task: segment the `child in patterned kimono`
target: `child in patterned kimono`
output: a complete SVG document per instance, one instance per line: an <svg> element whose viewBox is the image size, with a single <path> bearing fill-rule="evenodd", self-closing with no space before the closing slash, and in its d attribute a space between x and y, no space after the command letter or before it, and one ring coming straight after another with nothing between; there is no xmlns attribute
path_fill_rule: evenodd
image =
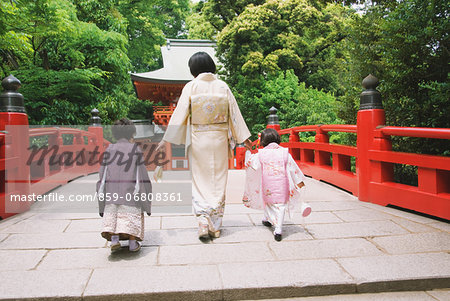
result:
<svg viewBox="0 0 450 301"><path fill-rule="evenodd" d="M248 150L246 153L245 163L246 171L246 183L243 201L245 205L250 208L264 210L264 217L261 223L268 227L274 226L273 234L276 241L281 241L282 237L282 226L286 209L292 208L299 203L300 188L304 187L304 175L289 153L287 148L284 148L279 145L281 138L275 129L266 129L260 135L261 144L264 148L259 150L257 154L251 154ZM311 208L307 205L302 207L302 215L306 216L310 214Z"/></svg>
<svg viewBox="0 0 450 301"><path fill-rule="evenodd" d="M124 118L116 121L112 127L112 133L117 141L115 144L110 144L103 155L103 161L99 173L100 178L97 184L97 189L99 205L99 213L103 220L102 237L111 242L111 251L119 250L121 247L119 240L129 240L129 250L133 252L139 251L141 247L139 241L142 241L144 237L144 210L149 216L151 213L151 200L150 196L152 189L150 180L144 163L142 159L143 155L141 150L137 144L131 142L136 130L135 125L129 120Z"/></svg>

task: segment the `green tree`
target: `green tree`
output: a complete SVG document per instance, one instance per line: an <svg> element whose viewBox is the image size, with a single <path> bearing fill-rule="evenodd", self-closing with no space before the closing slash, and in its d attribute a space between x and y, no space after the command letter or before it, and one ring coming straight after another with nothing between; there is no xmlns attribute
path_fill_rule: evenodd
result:
<svg viewBox="0 0 450 301"><path fill-rule="evenodd" d="M345 103L345 109L341 112L340 116L353 123L356 110L359 106L358 95L361 91L361 81L367 74L371 73L378 77L381 81L379 89L382 94L388 124L398 126L439 127L450 128L450 104L448 100L449 90L449 37L450 23L448 19L448 1L442 0L427 1L413 0L385 2L370 7L364 15L354 16L348 40L348 46L351 53L349 64L351 70L346 85L346 96L342 98ZM447 141L435 139L423 143L423 139L412 139L394 138L394 147L398 150L430 153L435 154L448 152L449 147Z"/></svg>
<svg viewBox="0 0 450 301"><path fill-rule="evenodd" d="M128 55L131 61L132 71L137 72L144 72L162 67L162 60L160 50L160 46L164 44L166 38L182 38L186 37L185 27L185 19L189 12L189 0L180 0L176 1L168 0L128 0L121 1L117 7L128 23L127 32L129 42L128 47Z"/></svg>
<svg viewBox="0 0 450 301"><path fill-rule="evenodd" d="M222 0L209 0L203 1L202 8L202 13L207 21L218 31L220 31L228 25L247 8L251 4L255 5L259 5L263 4L266 0L238 0L234 1Z"/></svg>
<svg viewBox="0 0 450 301"><path fill-rule="evenodd" d="M238 78L242 75L255 78L262 74L276 73L281 70L293 69L300 81L316 88L335 93L341 93L336 79L339 75L336 71L336 60L346 60L346 54L340 44L346 35L346 17L352 12L341 5L331 4L324 6L318 3L311 3L305 0L292 0L280 1L270 0L259 6L250 5L238 16L233 19L218 35L218 55L223 62L228 73L228 78L232 85L236 84Z"/></svg>
<svg viewBox="0 0 450 301"><path fill-rule="evenodd" d="M8 66L11 71L23 83L21 91L25 98L25 104L31 124L85 124L89 119L90 110L94 107L105 108L100 112L106 123L116 118L125 116L128 110L128 103L133 96L128 73L130 66L126 51L127 37L117 32L102 30L96 24L83 22L78 19L76 7L70 0L36 0L11 2L9 9L13 17L4 19L3 32L10 33L14 30L21 35L24 47L2 48L2 53L8 53L7 60L3 56L2 66ZM20 23L14 23L19 17ZM28 49L27 55L22 49ZM16 66L11 61L19 62Z"/></svg>
<svg viewBox="0 0 450 301"><path fill-rule="evenodd" d="M204 2L191 3L191 12L186 18L186 27L188 31L188 39L200 39L215 40L218 31L212 25L209 21L205 16L205 15L202 11L204 6Z"/></svg>
<svg viewBox="0 0 450 301"><path fill-rule="evenodd" d="M27 61L31 54L32 50L28 35L20 31L20 25L24 18L23 14L13 2L8 0L1 0L0 3L0 79L10 74L11 70L16 69L22 64Z"/></svg>
<svg viewBox="0 0 450 301"><path fill-rule="evenodd" d="M260 81L262 85L256 89L254 87L250 89L253 85L243 77L236 88L235 94L240 100L240 107L246 109L242 111L245 120L255 138L257 133L266 127L269 108L273 106L277 108L281 127L286 128L303 125L318 124L337 124L342 122L337 116L337 109L338 105L335 98L332 94L323 92L313 88L307 88L305 83L300 83L297 77L291 69L274 75L269 75L266 80Z"/></svg>

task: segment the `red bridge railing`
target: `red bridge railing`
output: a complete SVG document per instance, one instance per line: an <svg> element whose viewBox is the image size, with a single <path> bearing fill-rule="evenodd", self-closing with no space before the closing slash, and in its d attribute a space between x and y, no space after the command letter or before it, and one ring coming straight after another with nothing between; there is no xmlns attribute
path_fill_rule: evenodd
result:
<svg viewBox="0 0 450 301"><path fill-rule="evenodd" d="M11 75L2 81L4 91L0 96L0 218L5 218L20 212L27 211L33 202L27 201L21 201L15 202L9 201L12 196L42 195L59 186L65 184L71 180L92 173L98 172L100 156L106 148L109 142L103 138L103 129L99 123L98 110L94 109L92 113L91 124L86 131L74 128L49 127L45 128L28 128L28 117L24 110L23 96L17 92L21 82ZM30 140L39 140L40 146L36 145L34 156L33 149L30 145ZM54 153L53 149L58 149Z"/></svg>
<svg viewBox="0 0 450 301"><path fill-rule="evenodd" d="M392 150L390 136L397 136L430 138L450 140L450 129L439 129L385 126L385 113L381 103L381 95L376 89L378 82L374 77L369 76L362 83L366 89L361 95L361 103L357 118L357 125L323 125L303 126L286 129L280 129L275 107L271 109L268 127L275 128L282 135L289 135L288 142L282 143L290 152L305 174L342 188L358 196L359 200L384 205L390 204L450 220L450 157L397 152ZM49 147L56 146L60 148L59 153L66 151L75 155L82 151L91 152L97 149L101 154L109 142L103 139L103 129L100 125L97 109L92 111L91 125L87 131L69 128L50 128L28 129L28 118L23 107L23 98L17 90L21 84L17 79L8 77L2 83L5 90L0 97L0 183L9 183L0 187L0 217L4 218L11 215L5 211L5 201L9 195L19 192L23 194L30 193L42 194L75 178L98 171L98 165L79 165L75 163L52 166L49 162L52 153L47 154L44 159L47 164L40 166L37 161L39 156L26 163L30 156L29 143L30 137L47 137L46 143ZM394 182L394 164L404 164L416 166L418 171L418 187ZM329 132L340 132L355 133L357 137L356 147L329 143ZM236 152L236 162L229 167L242 168L244 149L239 147ZM302 142L299 138L300 132L315 132L315 142ZM28 209L30 202L19 202L12 212L21 212ZM72 143L64 143L63 135L73 135ZM22 125L17 127L7 127L10 125ZM356 168L351 168L354 161Z"/></svg>
<svg viewBox="0 0 450 301"><path fill-rule="evenodd" d="M385 126L385 112L382 106L380 93L376 89L379 80L369 75L362 83L366 89L361 95L361 103L357 118L357 125L323 125L303 126L286 129L281 129L276 114L276 109L272 108L267 127L276 129L280 134L289 136L289 142L281 143L283 147L288 147L291 154L305 174L313 178L327 182L351 192L362 201L369 202L385 206L389 204L446 219L450 219L450 157L418 154L393 151L390 136L416 137L442 139L450 140L450 128L424 128ZM394 164L405 164L417 167L418 173L418 186L405 185L394 181ZM357 137L356 147L329 143L328 132L340 132L355 133ZM301 142L299 138L299 132L315 132L315 142ZM241 147L237 152L238 168L242 168L243 156L244 151ZM352 170L352 162L356 163Z"/></svg>

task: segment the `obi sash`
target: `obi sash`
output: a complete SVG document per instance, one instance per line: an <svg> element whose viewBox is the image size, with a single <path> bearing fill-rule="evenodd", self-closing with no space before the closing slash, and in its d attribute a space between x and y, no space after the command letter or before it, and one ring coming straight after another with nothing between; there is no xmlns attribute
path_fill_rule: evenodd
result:
<svg viewBox="0 0 450 301"><path fill-rule="evenodd" d="M190 96L191 102L191 123L194 125L204 125L209 124L228 123L229 103L228 99L225 94L199 94Z"/></svg>

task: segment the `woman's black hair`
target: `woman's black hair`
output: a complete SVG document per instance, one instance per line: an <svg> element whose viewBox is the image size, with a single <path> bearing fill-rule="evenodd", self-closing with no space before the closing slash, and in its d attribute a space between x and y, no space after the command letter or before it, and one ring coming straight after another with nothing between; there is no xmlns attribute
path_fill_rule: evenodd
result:
<svg viewBox="0 0 450 301"><path fill-rule="evenodd" d="M210 56L205 52L198 52L196 53L190 57L188 64L191 74L196 78L199 74L207 72L211 73L215 73L216 71L216 66L214 62Z"/></svg>
<svg viewBox="0 0 450 301"><path fill-rule="evenodd" d="M125 139L130 140L136 133L136 128L133 122L125 118L121 118L123 119L117 120L115 121L112 127L112 133L115 139L117 140L121 139Z"/></svg>
<svg viewBox="0 0 450 301"><path fill-rule="evenodd" d="M274 142L278 144L280 144L281 140L281 138L277 131L274 129L269 128L262 131L261 136L261 145L264 147Z"/></svg>

